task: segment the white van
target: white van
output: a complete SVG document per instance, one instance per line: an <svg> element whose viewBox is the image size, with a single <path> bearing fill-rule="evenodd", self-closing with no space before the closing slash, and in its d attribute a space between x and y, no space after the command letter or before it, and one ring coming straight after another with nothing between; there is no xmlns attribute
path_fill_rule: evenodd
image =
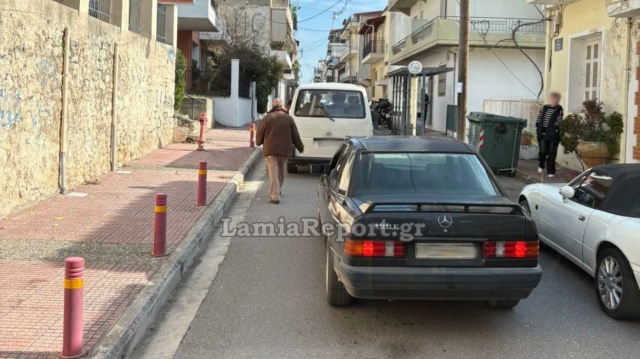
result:
<svg viewBox="0 0 640 359"><path fill-rule="evenodd" d="M289 173L297 173L297 166L302 164L319 165L328 164L347 136L352 137L357 137L373 136L373 124L366 91L363 87L353 84L331 83L314 83L301 86L297 88L289 112L296 124L305 147L304 153L300 154L294 149L292 155L288 160L287 169Z"/></svg>

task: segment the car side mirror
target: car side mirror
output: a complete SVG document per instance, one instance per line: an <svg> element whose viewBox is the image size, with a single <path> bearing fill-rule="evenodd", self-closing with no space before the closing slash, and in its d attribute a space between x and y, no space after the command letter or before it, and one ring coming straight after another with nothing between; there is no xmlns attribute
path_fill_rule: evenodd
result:
<svg viewBox="0 0 640 359"><path fill-rule="evenodd" d="M574 197L575 195L575 191L573 187L569 186L563 186L559 191L559 192L565 200L566 199L570 199Z"/></svg>
<svg viewBox="0 0 640 359"><path fill-rule="evenodd" d="M330 180L335 180L337 177L337 171L334 167L334 169L331 169L329 176L329 180L332 181Z"/></svg>

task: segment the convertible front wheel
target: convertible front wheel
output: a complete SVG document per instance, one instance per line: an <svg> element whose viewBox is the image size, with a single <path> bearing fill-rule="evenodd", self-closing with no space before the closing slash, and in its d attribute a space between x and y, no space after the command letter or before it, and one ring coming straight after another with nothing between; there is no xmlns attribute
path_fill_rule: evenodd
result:
<svg viewBox="0 0 640 359"><path fill-rule="evenodd" d="M597 269L595 279L595 290L601 310L610 317L617 319L631 319L640 318L640 291L632 270L629 263L620 250L616 248L610 248L605 250L599 255L597 263Z"/></svg>

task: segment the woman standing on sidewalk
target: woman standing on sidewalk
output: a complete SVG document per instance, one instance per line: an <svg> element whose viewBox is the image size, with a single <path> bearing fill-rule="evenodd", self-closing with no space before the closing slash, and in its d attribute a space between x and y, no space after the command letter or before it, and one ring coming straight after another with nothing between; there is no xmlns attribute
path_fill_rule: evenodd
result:
<svg viewBox="0 0 640 359"><path fill-rule="evenodd" d="M537 138L539 145L539 164L538 173L543 173L546 166L548 177L552 178L555 177L556 169L556 162L557 152L560 141L560 136L559 123L563 116L563 109L560 103L561 95L555 91L550 94L550 103L544 106L538 115L536 120Z"/></svg>

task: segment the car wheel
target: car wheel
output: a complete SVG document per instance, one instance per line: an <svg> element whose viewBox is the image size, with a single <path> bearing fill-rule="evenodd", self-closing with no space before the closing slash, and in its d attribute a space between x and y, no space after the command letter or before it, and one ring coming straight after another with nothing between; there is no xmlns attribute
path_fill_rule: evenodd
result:
<svg viewBox="0 0 640 359"><path fill-rule="evenodd" d="M513 308L519 304L520 300L514 299L510 299L512 300L496 300L488 301L488 303L492 306L496 308L507 309Z"/></svg>
<svg viewBox="0 0 640 359"><path fill-rule="evenodd" d="M336 307L347 306L353 302L353 298L346 290L343 284L339 280L334 268L334 257L331 252L331 247L327 242L326 249L326 299L329 305Z"/></svg>
<svg viewBox="0 0 640 359"><path fill-rule="evenodd" d="M297 165L293 163L287 163L287 173L292 174L294 174L298 172L297 167Z"/></svg>
<svg viewBox="0 0 640 359"><path fill-rule="evenodd" d="M632 270L628 262L620 250L616 248L610 248L605 250L599 255L597 263L597 270L595 278L595 289L599 304L602 311L609 316L616 319L634 319L640 317L640 291Z"/></svg>

